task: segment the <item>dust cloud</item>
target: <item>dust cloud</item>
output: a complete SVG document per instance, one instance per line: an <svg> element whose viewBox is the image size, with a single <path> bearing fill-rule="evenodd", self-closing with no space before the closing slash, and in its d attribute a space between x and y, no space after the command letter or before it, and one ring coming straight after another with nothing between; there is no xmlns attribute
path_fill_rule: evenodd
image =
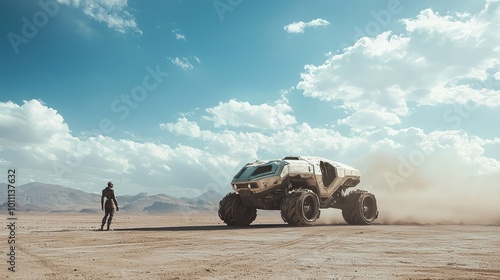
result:
<svg viewBox="0 0 500 280"><path fill-rule="evenodd" d="M453 224L500 225L500 171L477 171L478 166L473 164L465 164L460 161L449 160L457 157L445 153L435 154L412 158L408 158L395 154L385 153L367 157L365 161L359 164L362 174L359 189L365 189L375 194L380 214L376 222L380 224Z"/></svg>

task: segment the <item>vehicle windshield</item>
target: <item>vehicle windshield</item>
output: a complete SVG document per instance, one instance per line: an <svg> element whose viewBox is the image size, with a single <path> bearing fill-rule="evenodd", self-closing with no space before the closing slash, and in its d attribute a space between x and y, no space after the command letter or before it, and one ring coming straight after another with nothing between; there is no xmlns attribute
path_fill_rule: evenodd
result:
<svg viewBox="0 0 500 280"><path fill-rule="evenodd" d="M238 179L256 177L275 173L278 166L279 165L272 163L256 166L246 166L241 169L235 176L234 179Z"/></svg>

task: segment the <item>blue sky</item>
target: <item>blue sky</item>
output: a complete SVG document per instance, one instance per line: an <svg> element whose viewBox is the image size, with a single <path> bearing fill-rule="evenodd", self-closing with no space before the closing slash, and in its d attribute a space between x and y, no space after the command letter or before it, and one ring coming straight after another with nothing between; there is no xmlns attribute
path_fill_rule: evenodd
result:
<svg viewBox="0 0 500 280"><path fill-rule="evenodd" d="M317 155L345 162L361 169L367 187L393 195L412 189L411 185L438 170L446 177L461 174L460 181L500 179L500 139L499 135L500 77L499 1L265 1L225 0L203 1L43 0L41 1L1 1L0 81L1 129L0 167L21 169L19 182L42 181L98 192L107 180L113 180L122 193L146 192L193 196L211 188L223 193L229 191L228 181L242 164L260 158L278 158L291 154ZM425 150L424 163L412 162L412 174L401 174L401 164Z"/></svg>
<svg viewBox="0 0 500 280"><path fill-rule="evenodd" d="M94 129L103 116L110 116L110 103L123 94L130 94L131 89L142 81L147 66L159 65L160 69L171 75L140 104L126 123L117 123L118 128L112 136L124 137L123 132L127 131L147 137L158 137L162 134L156 125L160 122L174 121L177 113L208 107L232 98L259 103L269 102L279 98L281 89L285 89L296 85L305 64L318 64L324 61L324 54L354 43L357 28L366 30L366 23L376 20L370 12L385 9L389 1L360 1L344 4L333 1L318 1L313 4L303 1L270 3L255 1L243 1L231 11L220 10L222 21L212 1L162 1L142 3L131 1L122 9L131 13L137 26L120 31L85 15L82 10L69 5L58 4L59 12L44 25L29 42L18 46L19 53L15 54L9 40L2 40L2 78L1 95L19 104L23 100L40 99L62 114L74 133ZM12 0L3 11L2 17L8 24L2 25L2 34L13 32L20 35L24 17L31 19L41 8L36 1L20 3ZM330 22L331 26L309 29L303 34L289 34L282 29L284 25L298 21L307 21L322 18ZM410 2L397 5L398 14L390 18L414 14L426 5ZM168 58L188 58L194 69L185 72L171 63ZM401 28L393 19L387 27L377 21L376 25L382 32L390 27ZM317 109L329 111L330 107L311 102ZM305 119L318 125L325 123L315 121L319 115ZM177 40L175 34L182 34L186 39ZM202 63L195 61L196 56Z"/></svg>

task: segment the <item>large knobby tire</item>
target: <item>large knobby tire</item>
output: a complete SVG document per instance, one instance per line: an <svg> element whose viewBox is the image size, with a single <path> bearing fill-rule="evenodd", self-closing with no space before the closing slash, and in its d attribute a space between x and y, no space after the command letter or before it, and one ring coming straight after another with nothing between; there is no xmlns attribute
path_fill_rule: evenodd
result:
<svg viewBox="0 0 500 280"><path fill-rule="evenodd" d="M282 220L286 223L288 223L287 211L286 204L286 197L283 197L283 198L280 204L280 211Z"/></svg>
<svg viewBox="0 0 500 280"><path fill-rule="evenodd" d="M252 207L248 207L244 205L238 193L229 193L220 201L219 205L219 209L218 213L221 220L229 226L246 226L252 223L256 219L257 213L256 208Z"/></svg>
<svg viewBox="0 0 500 280"><path fill-rule="evenodd" d="M342 215L344 219L348 224L355 225L369 225L378 217L378 213L376 200L374 195L368 192L353 192L347 196L342 209Z"/></svg>
<svg viewBox="0 0 500 280"><path fill-rule="evenodd" d="M232 214L232 210L234 201L239 197L236 193L229 193L220 201L218 214L221 220L223 220L227 225L231 226L236 225L236 223L233 218Z"/></svg>
<svg viewBox="0 0 500 280"><path fill-rule="evenodd" d="M314 192L308 191L298 191L292 193L288 195L285 202L286 208L286 212L281 214L286 217L285 218L289 225L296 226L309 226L313 225L316 220L319 216L319 201L318 197Z"/></svg>

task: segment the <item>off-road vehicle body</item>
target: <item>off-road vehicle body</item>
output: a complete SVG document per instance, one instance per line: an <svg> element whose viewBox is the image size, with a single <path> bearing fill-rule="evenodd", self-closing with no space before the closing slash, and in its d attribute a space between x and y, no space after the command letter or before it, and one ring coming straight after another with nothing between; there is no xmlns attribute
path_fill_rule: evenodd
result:
<svg viewBox="0 0 500 280"><path fill-rule="evenodd" d="M229 193L220 201L218 215L228 226L248 225L254 221L257 215L257 209L274 210L280 210L282 219L290 225L301 226L312 225L320 215L320 208L334 208L341 209L343 217L347 223L358 225L370 225L378 216L377 205L375 196L367 191L357 190L347 193L347 189L357 186L360 181L360 174L359 170L344 164L318 157L290 156L280 160L258 161L246 164L233 178L231 184L235 192Z"/></svg>

